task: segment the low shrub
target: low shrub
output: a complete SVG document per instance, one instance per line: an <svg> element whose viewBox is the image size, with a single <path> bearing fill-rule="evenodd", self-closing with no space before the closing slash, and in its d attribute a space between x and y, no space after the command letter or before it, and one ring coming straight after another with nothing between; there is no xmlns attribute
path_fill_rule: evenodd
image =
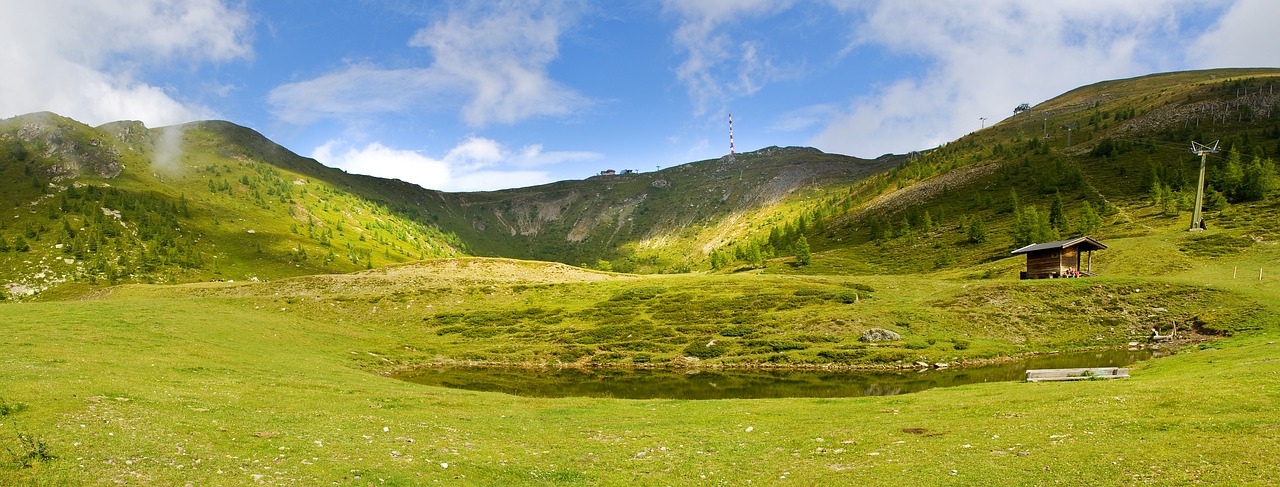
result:
<svg viewBox="0 0 1280 487"><path fill-rule="evenodd" d="M728 350L728 344L713 340L709 342L697 342L689 343L682 352L686 355L696 357L700 359L708 359L718 357L725 354Z"/></svg>
<svg viewBox="0 0 1280 487"><path fill-rule="evenodd" d="M930 344L925 341L912 340L908 342L904 345L906 349L916 350L920 350L924 349L929 348Z"/></svg>

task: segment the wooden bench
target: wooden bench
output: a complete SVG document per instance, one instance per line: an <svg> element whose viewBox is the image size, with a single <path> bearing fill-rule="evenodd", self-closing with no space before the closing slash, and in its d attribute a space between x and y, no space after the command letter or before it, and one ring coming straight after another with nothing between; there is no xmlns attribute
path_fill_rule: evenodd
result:
<svg viewBox="0 0 1280 487"><path fill-rule="evenodd" d="M1129 378L1128 368L1110 367L1100 367L1096 368L1041 369L1030 369L1026 371L1026 382L1054 381L1070 381L1079 380L1102 379Z"/></svg>

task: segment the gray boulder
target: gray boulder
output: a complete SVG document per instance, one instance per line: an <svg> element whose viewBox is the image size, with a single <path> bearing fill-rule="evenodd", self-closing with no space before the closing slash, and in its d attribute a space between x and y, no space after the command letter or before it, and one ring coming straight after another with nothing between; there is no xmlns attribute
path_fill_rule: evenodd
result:
<svg viewBox="0 0 1280 487"><path fill-rule="evenodd" d="M863 332L860 337L860 341L867 342L873 342L894 341L901 340L901 336L897 333L892 331L878 328L872 328Z"/></svg>

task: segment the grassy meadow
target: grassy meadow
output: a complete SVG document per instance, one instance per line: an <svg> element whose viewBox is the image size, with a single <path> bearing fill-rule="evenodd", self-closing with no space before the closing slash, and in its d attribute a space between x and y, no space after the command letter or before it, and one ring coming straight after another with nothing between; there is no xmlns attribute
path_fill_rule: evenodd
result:
<svg viewBox="0 0 1280 487"><path fill-rule="evenodd" d="M0 304L0 413L0 484L341 485L784 484L1153 484L1187 483L1262 484L1280 474L1280 328L1275 278L1232 269L1276 265L1276 250L1265 241L1244 252L1224 252L1167 275L1028 282L945 273L923 277L845 277L758 274L635 276L587 271L556 264L484 259L426 261L346 275L300 277L264 283L205 283L176 286L131 285L100 289L58 301ZM381 375L412 364L480 361L528 364L732 366L900 366L917 360L965 363L1022 353L1125 344L1154 323L1196 323L1197 339L1170 356L1138 365L1129 380L1067 383L1005 383L977 384L891 397L698 401L528 398L414 385ZM1188 235L1174 230L1114 243L1108 253L1135 254L1152 245L1186 243ZM880 325L903 334L901 343L873 346L855 341L859 330ZM451 328L469 320L485 324L475 337Z"/></svg>

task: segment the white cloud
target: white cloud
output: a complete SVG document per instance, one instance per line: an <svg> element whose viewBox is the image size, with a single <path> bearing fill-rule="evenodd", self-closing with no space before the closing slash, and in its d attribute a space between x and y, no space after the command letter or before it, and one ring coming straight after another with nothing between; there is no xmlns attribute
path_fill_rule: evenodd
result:
<svg viewBox="0 0 1280 487"><path fill-rule="evenodd" d="M1239 0L1220 17L1210 30L1196 40L1189 50L1189 62L1195 67L1280 67L1280 49L1276 48L1275 32L1277 21L1280 17L1280 3L1273 0Z"/></svg>
<svg viewBox="0 0 1280 487"><path fill-rule="evenodd" d="M268 96L274 115L284 121L297 124L305 124L324 118L344 119L412 109L421 105L430 105L437 101L443 101L442 87L450 85L450 80L436 76L428 69L404 69L390 70L364 64L350 65L341 71L309 80L291 83L273 89ZM434 86L442 91L431 91L424 88Z"/></svg>
<svg viewBox="0 0 1280 487"><path fill-rule="evenodd" d="M801 132L823 123L838 113L837 107L825 104L802 107L792 110L783 114L770 125L769 129L780 132Z"/></svg>
<svg viewBox="0 0 1280 487"><path fill-rule="evenodd" d="M784 69L779 69L768 55L761 52L763 43L757 40L736 40L724 31L724 27L751 18L766 17L787 9L791 2L774 0L664 0L664 9L679 17L681 23L672 36L677 47L686 53L687 57L676 70L677 78L685 85L694 107L695 117L723 109L717 104L724 104L734 98L754 94L769 82L787 77Z"/></svg>
<svg viewBox="0 0 1280 487"><path fill-rule="evenodd" d="M0 78L0 116L39 111L51 111L92 124L124 119L138 119L152 126L175 124L211 115L213 110L175 99L169 92L142 79L148 69L183 63L223 62L252 56L247 34L251 20L243 10L226 6L219 0L106 0L90 2L67 0L50 0L38 2L6 2L0 17L0 64L6 71Z"/></svg>
<svg viewBox="0 0 1280 487"><path fill-rule="evenodd" d="M398 179L425 187L438 189L445 187L452 178L452 171L448 163L430 158L414 151L389 148L377 142L371 143L362 148L356 148L339 141L329 141L312 151L311 157L328 166L340 168L348 172L386 178Z"/></svg>
<svg viewBox="0 0 1280 487"><path fill-rule="evenodd" d="M328 166L341 168L347 172L402 180L427 188L448 191L480 191L529 186L551 182L551 175L545 171L529 170L533 167L564 162L599 159L599 154L587 152L544 152L541 145L531 145L512 152L493 139L472 136L465 139L438 159L416 151L390 148L378 142L372 142L360 148L343 141L330 140L313 151L311 157Z"/></svg>
<svg viewBox="0 0 1280 487"><path fill-rule="evenodd" d="M1181 31L1181 8L1202 2L1134 1L1125 2L992 0L979 2L937 2L924 9L912 2L883 1L869 6L862 2L832 1L854 19L855 36L849 50L882 49L892 54L922 58L926 67L923 76L894 80L867 97L853 99L811 142L826 150L868 157L931 147L979 128L979 117L988 117L987 126L1011 114L1013 107L1022 102L1036 103L1073 88L1106 79L1125 77L1179 67L1179 44L1185 45Z"/></svg>
<svg viewBox="0 0 1280 487"><path fill-rule="evenodd" d="M558 38L575 16L573 10L558 3L503 2L494 6L487 3L451 12L443 19L416 32L408 42L409 46L426 48L434 59L430 66L399 69L388 69L366 64L350 65L341 70L312 79L283 85L271 91L268 100L276 116L288 122L302 124L325 118L348 119L362 116L430 109L458 109L463 120L472 127L482 127L492 123L508 124L536 117L569 115L592 104L586 97L550 78L546 67L559 56Z"/></svg>

